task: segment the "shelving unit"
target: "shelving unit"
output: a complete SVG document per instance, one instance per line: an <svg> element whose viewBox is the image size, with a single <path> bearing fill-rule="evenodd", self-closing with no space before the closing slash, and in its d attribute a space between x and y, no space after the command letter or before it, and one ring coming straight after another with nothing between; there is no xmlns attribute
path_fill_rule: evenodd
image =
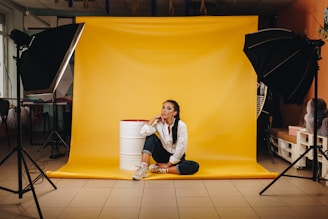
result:
<svg viewBox="0 0 328 219"><path fill-rule="evenodd" d="M279 156L289 162L292 163L298 158L311 146L313 146L314 138L313 134L307 132L302 130L297 131L297 136L290 136L286 130L278 130L270 131L270 135L273 141L274 150L275 154ZM318 161L321 165L321 174L322 178L328 179L328 162L322 154L318 151ZM306 167L306 163L307 159L309 160L313 160L313 150L308 153L293 166L297 169L300 169ZM328 155L328 138L321 136L317 136L317 146L321 148L324 153ZM326 181L326 186L328 186L328 181Z"/></svg>
<svg viewBox="0 0 328 219"><path fill-rule="evenodd" d="M310 133L308 133L304 131L298 131L297 134L297 138L298 146L302 155L310 146L313 146L314 140L314 135ZM323 178L328 179L328 162L326 158L318 151L318 161L321 165L321 175ZM328 153L328 138L326 137L321 136L317 136L317 146L321 148L323 152L327 155ZM307 152L306 158L310 160L313 160L313 150L308 153ZM326 181L326 185L328 185L328 181Z"/></svg>
<svg viewBox="0 0 328 219"><path fill-rule="evenodd" d="M283 132L282 134L281 132L277 135L271 134L271 137L273 141L274 150L275 154L289 162L292 163L299 157L301 153L300 151L296 139L295 141L289 137L290 138L284 138L284 134L287 135L289 134ZM305 158L303 159L302 159L294 166L296 169L300 169L306 167L306 158Z"/></svg>

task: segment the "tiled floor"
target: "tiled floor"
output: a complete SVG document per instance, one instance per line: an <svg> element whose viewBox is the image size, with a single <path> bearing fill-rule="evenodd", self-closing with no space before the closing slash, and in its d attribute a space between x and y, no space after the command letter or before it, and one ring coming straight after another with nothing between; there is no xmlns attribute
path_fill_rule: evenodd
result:
<svg viewBox="0 0 328 219"><path fill-rule="evenodd" d="M287 219L299 218L314 219L328 219L328 188L321 183L310 180L283 176L261 195L258 194L273 180L266 179L220 180L158 180L141 181L81 179L50 179L57 187L56 191L47 180L42 179L34 184L43 217L47 219L57 218L62 219L82 218L91 219L97 218L112 219L118 218L127 219L178 219L206 219L222 218L235 219L239 218L246 219L262 218ZM38 213L32 191L26 192L20 200L19 195L0 189L0 219L25 218L40 218ZM24 147L42 169L57 169L65 163L67 156L55 159L49 159L50 151L50 146L46 148L39 155L37 151L41 145L30 145L23 143ZM0 186L18 190L17 156L16 152L0 166ZM270 171L282 172L289 164L278 158L274 158L275 164L264 152L259 157L259 162ZM5 139L0 139L0 154L2 160L13 148L7 146ZM292 167L291 174L312 176L312 170L296 170ZM38 175L35 167L28 162L28 168L33 178ZM22 179L24 187L28 181L24 172ZM16 146L14 138L11 145Z"/></svg>

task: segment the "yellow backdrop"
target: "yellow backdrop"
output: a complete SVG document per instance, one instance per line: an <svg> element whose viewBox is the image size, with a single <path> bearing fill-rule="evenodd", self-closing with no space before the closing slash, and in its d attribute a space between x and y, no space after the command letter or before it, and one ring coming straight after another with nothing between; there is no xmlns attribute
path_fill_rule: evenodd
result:
<svg viewBox="0 0 328 219"><path fill-rule="evenodd" d="M189 140L187 158L199 162L201 171L191 176L182 176L170 174L162 175L152 175L148 179L184 179L249 178L274 178L277 173L270 173L256 162L256 74L243 51L244 35L257 30L257 17L249 17L133 17L80 17L76 21L87 23L75 52L74 95L71 148L68 162L59 170L47 173L49 177L131 179L133 172L120 170L119 165L120 152L119 133L120 119L149 119L156 114L160 113L163 101L167 99L175 99L181 106L181 119L188 124Z"/></svg>

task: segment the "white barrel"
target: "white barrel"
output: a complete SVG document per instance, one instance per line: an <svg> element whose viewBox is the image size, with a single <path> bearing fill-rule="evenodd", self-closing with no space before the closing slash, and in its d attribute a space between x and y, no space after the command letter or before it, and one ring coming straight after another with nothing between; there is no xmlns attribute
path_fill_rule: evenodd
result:
<svg viewBox="0 0 328 219"><path fill-rule="evenodd" d="M141 155L145 140L145 137L144 137L140 135L140 131L142 127L147 121L145 120L121 120L120 123L120 169L125 170L136 170L138 165L140 165L141 161Z"/></svg>

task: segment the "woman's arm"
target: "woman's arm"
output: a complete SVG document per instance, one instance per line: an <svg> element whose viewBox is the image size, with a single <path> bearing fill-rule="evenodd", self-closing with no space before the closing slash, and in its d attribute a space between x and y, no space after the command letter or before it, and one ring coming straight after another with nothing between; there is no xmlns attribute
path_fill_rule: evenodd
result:
<svg viewBox="0 0 328 219"><path fill-rule="evenodd" d="M161 115L157 115L152 118L142 127L140 131L140 135L144 136L148 136L155 133L156 132L156 128L155 125L156 125L158 121L162 119Z"/></svg>
<svg viewBox="0 0 328 219"><path fill-rule="evenodd" d="M186 153L188 138L188 133L186 124L180 120L179 122L178 133L175 151L174 153L170 158L169 163L170 165L174 164L173 165L179 162L184 154Z"/></svg>
<svg viewBox="0 0 328 219"><path fill-rule="evenodd" d="M162 121L163 123L162 119L163 120L161 115L159 115L161 114L157 115L150 119L147 123L147 125L153 125L151 126L157 125L155 124L159 121Z"/></svg>

